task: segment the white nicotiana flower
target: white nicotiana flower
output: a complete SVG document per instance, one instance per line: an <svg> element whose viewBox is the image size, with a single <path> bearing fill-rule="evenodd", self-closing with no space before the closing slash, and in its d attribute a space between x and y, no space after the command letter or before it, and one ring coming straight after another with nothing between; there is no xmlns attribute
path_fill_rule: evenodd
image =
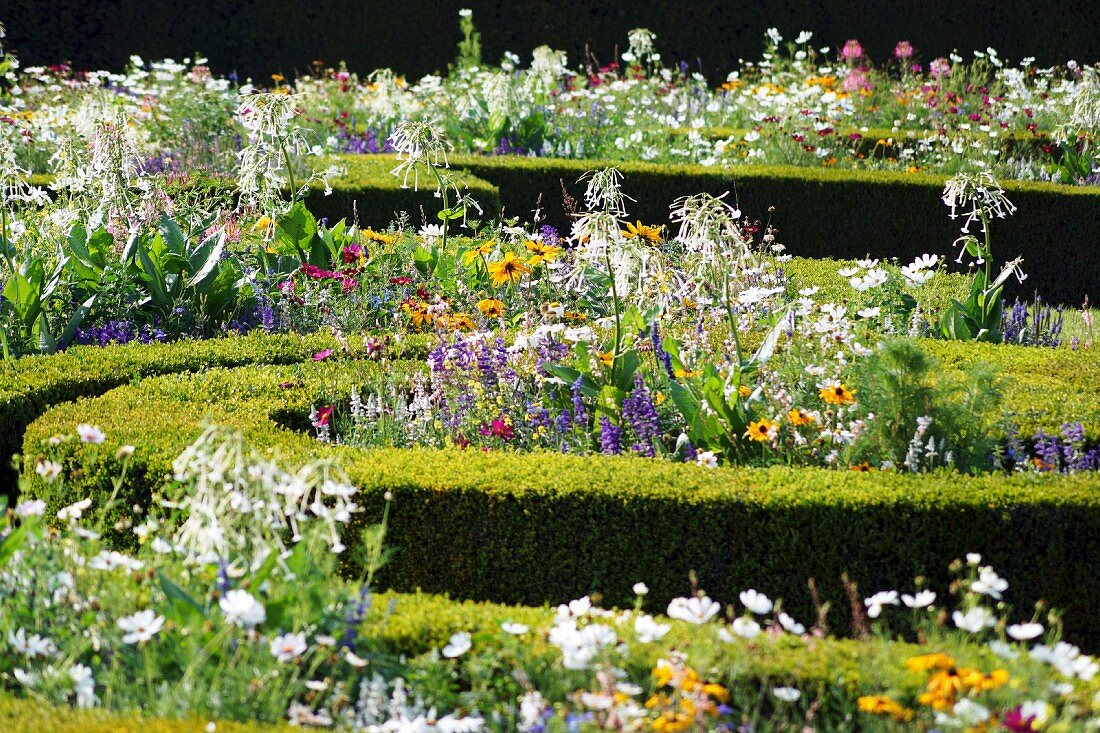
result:
<svg viewBox="0 0 1100 733"><path fill-rule="evenodd" d="M252 628L266 621L266 611L263 605L248 591L236 589L228 591L219 601L219 607L225 616L226 622L245 628Z"/></svg>
<svg viewBox="0 0 1100 733"><path fill-rule="evenodd" d="M153 609L146 609L127 617L121 618L117 621L117 625L124 633L123 642L127 644L135 644L147 642L159 633L165 622L165 618L156 614Z"/></svg>
<svg viewBox="0 0 1100 733"><path fill-rule="evenodd" d="M443 656L447 658L457 658L469 650L472 645L472 636L467 632L459 632L452 635L448 643L443 647L442 652Z"/></svg>
<svg viewBox="0 0 1100 733"><path fill-rule="evenodd" d="M765 615L771 611L773 607L772 601L765 595L753 589L749 589L740 593L739 598L741 602L746 608L750 612L757 615Z"/></svg>
<svg viewBox="0 0 1100 733"><path fill-rule="evenodd" d="M302 656L306 651L308 647L304 634L298 633L289 633L277 636L271 640L269 647L271 655L275 657L279 662L291 662Z"/></svg>
<svg viewBox="0 0 1100 733"><path fill-rule="evenodd" d="M694 596L690 598L676 598L671 601L667 609L667 615L671 618L695 624L702 624L707 622L721 611L721 605L706 596Z"/></svg>
<svg viewBox="0 0 1100 733"><path fill-rule="evenodd" d="M966 219L962 227L962 232L967 232L973 222L983 222L983 232L985 226L984 221L994 217L1003 218L1014 213L1017 208L1008 198L998 181L987 170L977 173L960 173L948 180L943 191L942 200L950 210L950 219L956 219L959 215L958 210L969 207L969 211L964 212Z"/></svg>

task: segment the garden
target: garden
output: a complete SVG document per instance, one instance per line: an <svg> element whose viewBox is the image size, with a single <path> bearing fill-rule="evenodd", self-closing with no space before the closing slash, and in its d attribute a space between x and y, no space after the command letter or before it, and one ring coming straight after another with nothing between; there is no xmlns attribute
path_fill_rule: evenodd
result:
<svg viewBox="0 0 1100 733"><path fill-rule="evenodd" d="M130 61L115 71L22 63L20 47L0 46L0 541L0 731L264 732L306 727L377 732L802 731L1086 731L1100 726L1100 352L1094 304L1100 292L1100 63L1012 61L992 49L929 56L904 39L877 59L854 37L832 47L810 32L764 31L761 54L714 79L662 54L662 30L631 29L604 63L543 45L490 60L476 13L455 9L459 41L445 69L420 78L317 62L297 73L249 79L215 71L203 57Z"/></svg>

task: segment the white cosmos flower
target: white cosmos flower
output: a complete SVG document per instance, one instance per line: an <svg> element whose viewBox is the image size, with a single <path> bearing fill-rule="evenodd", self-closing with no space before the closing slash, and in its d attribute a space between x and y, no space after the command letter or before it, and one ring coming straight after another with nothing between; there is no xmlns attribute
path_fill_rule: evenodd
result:
<svg viewBox="0 0 1100 733"><path fill-rule="evenodd" d="M902 594L901 599L905 606L910 608L921 609L930 606L936 599L936 592L929 590L918 591L915 595Z"/></svg>
<svg viewBox="0 0 1100 733"><path fill-rule="evenodd" d="M18 504L15 508L15 512L17 516L22 517L40 516L44 514L46 509L46 504L42 500L32 499Z"/></svg>
<svg viewBox="0 0 1100 733"><path fill-rule="evenodd" d="M99 444L103 443L106 439L105 433L97 426L93 426L89 424L79 424L76 429L78 435L81 441L86 443Z"/></svg>
<svg viewBox="0 0 1100 733"><path fill-rule="evenodd" d="M147 609L126 617L120 618L117 622L118 627L124 632L123 642L127 644L143 643L152 639L160 631L164 624L165 618L156 614L153 609Z"/></svg>
<svg viewBox="0 0 1100 733"><path fill-rule="evenodd" d="M648 586L643 582L635 583L632 589L635 594L639 596L643 596L648 594L649 590Z"/></svg>
<svg viewBox="0 0 1100 733"><path fill-rule="evenodd" d="M881 313L881 307L871 307L859 310L857 313L861 318L873 318L879 316Z"/></svg>
<svg viewBox="0 0 1100 733"><path fill-rule="evenodd" d="M1020 641L1025 641L1037 638L1043 633L1044 629L1042 624L1034 622L1009 625L1006 629L1006 633L1015 640Z"/></svg>
<svg viewBox="0 0 1100 733"><path fill-rule="evenodd" d="M472 645L472 636L467 632L459 632L452 635L448 643L443 647L442 652L443 656L449 658L457 658L469 650Z"/></svg>
<svg viewBox="0 0 1100 733"><path fill-rule="evenodd" d="M42 459L37 464L35 468L36 473L44 480L48 483L51 483L59 477L62 471L62 465L49 459Z"/></svg>
<svg viewBox="0 0 1100 733"><path fill-rule="evenodd" d="M93 708L98 703L98 699L94 692L95 684L92 669L82 664L74 664L69 670L69 676L73 683L73 690L76 696L76 703L78 708Z"/></svg>
<svg viewBox="0 0 1100 733"><path fill-rule="evenodd" d="M989 609L979 606L975 606L964 613L956 610L952 615L953 621L957 627L970 633L978 633L987 628L994 626L996 622L994 615Z"/></svg>
<svg viewBox="0 0 1100 733"><path fill-rule="evenodd" d="M104 550L90 560L88 566L92 569L110 572L119 569L124 569L130 572L135 572L141 569L144 565L141 561L131 558L116 551L108 551Z"/></svg>
<svg viewBox="0 0 1100 733"><path fill-rule="evenodd" d="M528 633L529 629L527 625L520 623L506 622L502 624L502 630L506 633L519 636Z"/></svg>
<svg viewBox="0 0 1100 733"><path fill-rule="evenodd" d="M781 612L778 617L780 625L789 633L796 635L801 635L805 633L806 629L804 625L798 622L785 612Z"/></svg>
<svg viewBox="0 0 1100 733"><path fill-rule="evenodd" d="M345 649L344 659L354 668L362 668L368 665L368 661L354 654L350 649Z"/></svg>
<svg viewBox="0 0 1100 733"><path fill-rule="evenodd" d="M228 591L219 601L219 606L226 618L226 622L245 628L252 628L266 621L266 612L264 606L248 591L236 589Z"/></svg>
<svg viewBox="0 0 1100 733"><path fill-rule="evenodd" d="M778 699L785 702L795 702L801 698L801 692L797 688L786 686L773 688L772 693Z"/></svg>
<svg viewBox="0 0 1100 733"><path fill-rule="evenodd" d="M899 594L895 591L890 591L881 591L864 600L868 615L872 619L878 618L881 614L883 607L887 605L899 605Z"/></svg>
<svg viewBox="0 0 1100 733"><path fill-rule="evenodd" d="M657 623L650 615L641 615L635 619L634 628L639 641L643 643L650 643L658 640L665 636L671 628L669 625Z"/></svg>
<svg viewBox="0 0 1100 733"><path fill-rule="evenodd" d="M30 658L52 656L56 651L56 646L50 639L36 634L27 637L25 629L20 628L16 631L8 633L8 640L13 649L17 653Z"/></svg>
<svg viewBox="0 0 1100 733"><path fill-rule="evenodd" d="M695 624L703 624L713 618L721 609L721 605L706 596L696 596L689 598L677 598L672 600L667 609L667 615L671 618Z"/></svg>
<svg viewBox="0 0 1100 733"><path fill-rule="evenodd" d="M702 451L696 454L696 464L701 467L712 469L717 467L719 462L715 452L711 451Z"/></svg>
<svg viewBox="0 0 1100 733"><path fill-rule="evenodd" d="M1009 661L1017 659L1020 653L1010 644L1000 639L989 641L988 647L997 656Z"/></svg>
<svg viewBox="0 0 1100 733"><path fill-rule="evenodd" d="M1002 592L1008 588L1008 581L998 576L996 572L989 566L979 568L979 578L971 584L970 589L973 592L986 595L998 600L1002 599Z"/></svg>
<svg viewBox="0 0 1100 733"><path fill-rule="evenodd" d="M752 613L758 615L764 615L770 612L773 607L772 601L765 595L753 589L749 589L740 593L739 598L742 604Z"/></svg>
<svg viewBox="0 0 1100 733"><path fill-rule="evenodd" d="M289 633L278 636L271 640L269 649L272 655L280 662L289 662L296 659L306 652L307 648L306 640L304 634L298 633Z"/></svg>
<svg viewBox="0 0 1100 733"><path fill-rule="evenodd" d="M732 629L734 633L743 638L750 639L754 638L760 634L762 629L756 621L748 617L737 617L732 624Z"/></svg>

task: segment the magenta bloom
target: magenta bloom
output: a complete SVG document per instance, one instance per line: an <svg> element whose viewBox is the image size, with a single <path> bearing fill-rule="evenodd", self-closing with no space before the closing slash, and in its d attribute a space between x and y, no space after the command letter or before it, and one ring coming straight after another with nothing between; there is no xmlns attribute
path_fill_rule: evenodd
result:
<svg viewBox="0 0 1100 733"><path fill-rule="evenodd" d="M313 425L316 429L328 425L334 409L333 405L328 405L317 409Z"/></svg>
<svg viewBox="0 0 1100 733"><path fill-rule="evenodd" d="M897 43L894 52L895 58L901 61L905 61L913 57L914 53L914 49L910 42L903 40Z"/></svg>
<svg viewBox="0 0 1100 733"><path fill-rule="evenodd" d="M1033 725L1035 721L1035 716L1024 717L1021 708L1018 707L1005 713L1002 720L1002 725L1009 730L1019 733L1026 733L1034 730Z"/></svg>
<svg viewBox="0 0 1100 733"><path fill-rule="evenodd" d="M514 431L511 425L507 423L501 418L493 419L490 424L482 424L479 428L479 433L484 436L491 436L498 437L505 441L514 437Z"/></svg>
<svg viewBox="0 0 1100 733"><path fill-rule="evenodd" d="M312 355L312 360L316 362L320 362L325 360L330 357L334 354L334 349L326 349L316 353Z"/></svg>
<svg viewBox="0 0 1100 733"><path fill-rule="evenodd" d="M930 62L929 67L930 74L934 77L937 78L949 76L951 72L951 66L947 59L940 57Z"/></svg>
<svg viewBox="0 0 1100 733"><path fill-rule="evenodd" d="M353 264L358 262L363 253L363 249L361 245L352 243L344 246L342 253L345 264Z"/></svg>
<svg viewBox="0 0 1100 733"><path fill-rule="evenodd" d="M855 39L849 39L842 48L840 54L841 58L847 61L853 61L862 57L863 55L863 50L859 41Z"/></svg>
<svg viewBox="0 0 1100 733"><path fill-rule="evenodd" d="M847 92L852 93L863 91L870 91L872 87L871 81L865 70L861 68L853 68L844 79L842 83L842 89Z"/></svg>

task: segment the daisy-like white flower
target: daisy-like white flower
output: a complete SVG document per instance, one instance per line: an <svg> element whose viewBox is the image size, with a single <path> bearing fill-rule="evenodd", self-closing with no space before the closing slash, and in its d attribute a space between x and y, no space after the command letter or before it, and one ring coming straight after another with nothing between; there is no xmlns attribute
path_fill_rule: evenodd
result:
<svg viewBox="0 0 1100 733"><path fill-rule="evenodd" d="M633 585L632 589L636 596L643 596L648 594L649 590L648 586L643 582L638 582Z"/></svg>
<svg viewBox="0 0 1100 733"><path fill-rule="evenodd" d="M742 604L752 613L758 615L764 615L770 612L773 607L772 601L765 595L753 589L749 589L739 594L739 598Z"/></svg>
<svg viewBox="0 0 1100 733"><path fill-rule="evenodd" d="M718 459L716 455L713 451L702 451L696 454L696 464L701 467L710 468L716 468L718 465Z"/></svg>
<svg viewBox="0 0 1100 733"><path fill-rule="evenodd" d="M785 612L781 612L778 616L778 620L781 626L789 633L796 635L801 635L805 633L806 629L804 625L798 622Z"/></svg>
<svg viewBox="0 0 1100 733"><path fill-rule="evenodd" d="M1002 599L1002 592L1008 589L1008 581L998 576L991 567L986 566L979 569L979 578L971 584L970 589L972 592L986 595L998 600Z"/></svg>
<svg viewBox="0 0 1100 733"><path fill-rule="evenodd" d="M44 480L48 483L51 483L59 477L62 471L62 465L56 462L48 459L41 459L35 467L36 473Z"/></svg>
<svg viewBox="0 0 1100 733"><path fill-rule="evenodd" d="M777 687L772 690L773 695L778 699L785 702L795 702L801 698L801 693L797 688L784 686L785 687Z"/></svg>
<svg viewBox="0 0 1100 733"><path fill-rule="evenodd" d="M266 611L263 605L246 590L229 590L219 601L219 606L226 618L227 623L231 623L244 628L252 628L266 621Z"/></svg>
<svg viewBox="0 0 1100 733"><path fill-rule="evenodd" d="M667 609L667 615L671 618L695 624L702 624L707 622L715 616L721 609L721 605L706 596L688 598L677 598L672 600Z"/></svg>
<svg viewBox="0 0 1100 733"><path fill-rule="evenodd" d="M127 644L135 644L147 642L157 635L162 628L165 621L165 617L157 615L153 609L146 609L128 617L120 618L117 622L118 627L124 632L123 642Z"/></svg>
<svg viewBox="0 0 1100 733"><path fill-rule="evenodd" d="M873 619L877 618L880 616L884 606L889 605L898 605L899 601L899 594L895 591L881 591L864 600L868 616Z"/></svg>
<svg viewBox="0 0 1100 733"><path fill-rule="evenodd" d="M459 632L452 635L447 645L443 647L442 652L443 656L449 658L457 658L469 650L472 645L472 636L467 632Z"/></svg>
<svg viewBox="0 0 1100 733"><path fill-rule="evenodd" d="M22 517L40 516L45 513L46 505L43 501L36 499L32 499L18 504L15 508L15 512L17 516Z"/></svg>
<svg viewBox="0 0 1100 733"><path fill-rule="evenodd" d="M1006 629L1006 633L1013 639L1019 641L1027 641L1038 637L1043 633L1044 629L1042 624L1034 622L1025 623L1009 625Z"/></svg>
<svg viewBox="0 0 1100 733"><path fill-rule="evenodd" d="M519 636L528 633L529 629L527 625L520 623L504 622L501 627L504 632L513 635Z"/></svg>
<svg viewBox="0 0 1100 733"><path fill-rule="evenodd" d="M901 599L904 605L909 608L920 609L930 606L936 599L936 592L929 590L918 591L915 595L902 594Z"/></svg>
<svg viewBox="0 0 1100 733"><path fill-rule="evenodd" d="M639 641L643 643L650 643L659 640L667 634L671 627L666 624L661 624L657 622L650 615L640 615L635 620L634 627Z"/></svg>
<svg viewBox="0 0 1100 733"><path fill-rule="evenodd" d="M89 498L81 500L63 508L57 512L57 519L64 521L74 521L79 519L83 516L83 512L91 507L92 500Z"/></svg>
<svg viewBox="0 0 1100 733"><path fill-rule="evenodd" d="M37 634L27 636L25 629L21 628L8 634L8 641L15 652L29 658L52 656L56 651L56 647L52 640Z"/></svg>
<svg viewBox="0 0 1100 733"><path fill-rule="evenodd" d="M953 621L957 627L970 633L978 633L987 628L994 626L996 622L994 615L989 609L979 606L975 606L964 613L956 610L952 615Z"/></svg>
<svg viewBox="0 0 1100 733"><path fill-rule="evenodd" d="M103 443L106 439L106 434L97 426L93 426L89 424L79 424L76 429L78 435L81 441L86 443L99 444Z"/></svg>
<svg viewBox="0 0 1100 733"><path fill-rule="evenodd" d="M269 648L272 655L280 662L290 662L295 660L304 654L308 648L304 634L298 633L288 633L280 635L271 640Z"/></svg>
<svg viewBox="0 0 1100 733"><path fill-rule="evenodd" d="M747 617L739 617L732 622L732 629L734 633L743 638L750 639L754 638L761 633L761 626L754 620Z"/></svg>

